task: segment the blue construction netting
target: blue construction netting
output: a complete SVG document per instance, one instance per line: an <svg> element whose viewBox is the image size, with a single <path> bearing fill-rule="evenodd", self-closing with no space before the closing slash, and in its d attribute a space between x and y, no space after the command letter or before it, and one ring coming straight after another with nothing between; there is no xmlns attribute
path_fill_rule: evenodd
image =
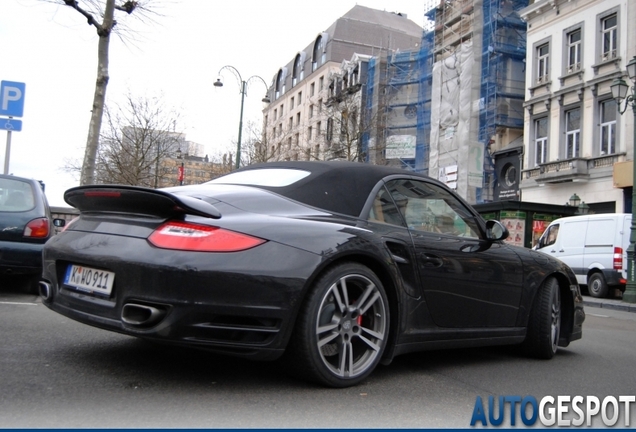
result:
<svg viewBox="0 0 636 432"><path fill-rule="evenodd" d="M400 159L404 167L417 172L428 174L428 162L430 150L430 118L434 32L425 32L419 49L414 51L401 52L390 55L387 60L387 84L390 94L403 90L405 86L409 86L409 91L417 95L416 101L393 100L389 97L387 105L387 113L396 110L409 110L414 114L396 125L387 125L387 135L414 135L416 139L416 148L415 159Z"/></svg>
<svg viewBox="0 0 636 432"><path fill-rule="evenodd" d="M499 128L523 129L524 114L523 105L525 92L526 23L519 17L519 11L528 5L528 0L483 0L483 9L482 55L481 64L480 121L478 140L486 147ZM483 188L478 188L476 194L476 203L491 201L496 180L495 164L486 150L484 162L484 177Z"/></svg>

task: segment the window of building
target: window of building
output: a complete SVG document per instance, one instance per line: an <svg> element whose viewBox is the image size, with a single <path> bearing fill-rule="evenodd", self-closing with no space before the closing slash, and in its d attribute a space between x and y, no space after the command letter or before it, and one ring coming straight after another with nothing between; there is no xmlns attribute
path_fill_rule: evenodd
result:
<svg viewBox="0 0 636 432"><path fill-rule="evenodd" d="M276 82L275 96L276 98L277 99L285 93L285 76L283 71L282 69L278 71Z"/></svg>
<svg viewBox="0 0 636 432"><path fill-rule="evenodd" d="M324 76L321 76L319 79L319 91L322 91L324 88Z"/></svg>
<svg viewBox="0 0 636 432"><path fill-rule="evenodd" d="M315 158L318 159L319 159L320 153L320 146L321 145L317 144L315 146Z"/></svg>
<svg viewBox="0 0 636 432"><path fill-rule="evenodd" d="M299 126L300 124L301 118L301 114L299 111L296 116L296 125Z"/></svg>
<svg viewBox="0 0 636 432"><path fill-rule="evenodd" d="M328 121L327 122L326 139L327 141L331 141L333 136L333 120L334 119L330 118L326 120Z"/></svg>
<svg viewBox="0 0 636 432"><path fill-rule="evenodd" d="M316 123L316 132L317 136L320 136L322 132L321 129L321 123L320 121Z"/></svg>
<svg viewBox="0 0 636 432"><path fill-rule="evenodd" d="M534 124L535 158L535 165L543 164L547 162L548 142L548 118L546 117L535 120Z"/></svg>
<svg viewBox="0 0 636 432"><path fill-rule="evenodd" d="M323 108L323 101L324 100L320 99L318 101L318 111L321 112L322 112Z"/></svg>
<svg viewBox="0 0 636 432"><path fill-rule="evenodd" d="M290 110L294 108L294 97L291 97L290 100Z"/></svg>
<svg viewBox="0 0 636 432"><path fill-rule="evenodd" d="M317 37L316 42L315 40L312 56L312 72L316 70L323 62L324 40L322 35Z"/></svg>
<svg viewBox="0 0 636 432"><path fill-rule="evenodd" d="M575 30L568 33L566 37L567 43L567 53L568 57L567 64L567 72L570 73L581 70L581 55L582 51L581 38L581 28Z"/></svg>
<svg viewBox="0 0 636 432"><path fill-rule="evenodd" d="M310 86L310 97L313 97L315 93L315 83L311 83Z"/></svg>
<svg viewBox="0 0 636 432"><path fill-rule="evenodd" d="M618 34L617 29L618 23L617 14L615 13L605 17L601 21L602 43L602 60L608 60L617 57L617 40Z"/></svg>
<svg viewBox="0 0 636 432"><path fill-rule="evenodd" d="M294 144L296 147L297 148L299 144L299 133L296 133L294 137Z"/></svg>
<svg viewBox="0 0 636 432"><path fill-rule="evenodd" d="M302 102L302 92L299 92L297 96L298 101L298 105L300 105Z"/></svg>
<svg viewBox="0 0 636 432"><path fill-rule="evenodd" d="M616 154L616 130L617 106L614 99L608 99L600 102L600 155Z"/></svg>
<svg viewBox="0 0 636 432"><path fill-rule="evenodd" d="M348 113L345 111L341 113L340 124L340 140L345 142L348 131L348 127L347 129L348 123Z"/></svg>
<svg viewBox="0 0 636 432"><path fill-rule="evenodd" d="M581 108L575 108L565 112L566 146L566 159L578 157L580 156L580 137L581 115Z"/></svg>
<svg viewBox="0 0 636 432"><path fill-rule="evenodd" d="M308 137L308 140L311 140L313 138L312 135L313 133L312 126L309 126L308 129L307 133Z"/></svg>
<svg viewBox="0 0 636 432"><path fill-rule="evenodd" d="M293 127L293 117L289 117L288 128L291 131Z"/></svg>
<svg viewBox="0 0 636 432"><path fill-rule="evenodd" d="M537 83L544 83L549 81L549 44L547 43L538 47L536 51L537 57Z"/></svg>
<svg viewBox="0 0 636 432"><path fill-rule="evenodd" d="M314 106L313 104L309 106L309 114L308 112L309 118L311 118L313 117Z"/></svg>
<svg viewBox="0 0 636 432"><path fill-rule="evenodd" d="M273 115L274 120L278 119L277 118L277 111L279 110L275 109L274 108Z"/></svg>
<svg viewBox="0 0 636 432"><path fill-rule="evenodd" d="M292 148L292 139L290 136L287 141L287 146L288 150Z"/></svg>
<svg viewBox="0 0 636 432"><path fill-rule="evenodd" d="M292 87L294 87L298 82L302 81L304 77L303 70L302 57L300 53L296 56L294 63L292 78Z"/></svg>

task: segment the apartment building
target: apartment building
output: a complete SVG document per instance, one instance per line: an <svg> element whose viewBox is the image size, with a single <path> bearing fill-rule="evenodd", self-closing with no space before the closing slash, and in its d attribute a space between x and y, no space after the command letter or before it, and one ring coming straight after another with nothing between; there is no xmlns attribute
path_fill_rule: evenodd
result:
<svg viewBox="0 0 636 432"><path fill-rule="evenodd" d="M338 157L343 152L331 150L334 135L341 133L342 113L336 118L334 108L336 86L340 85L339 90L359 88L361 71L370 56L378 56L392 51L418 48L423 29L405 16L398 13L387 12L356 5L324 31L318 33L315 39L294 55L290 61L275 73L268 95L271 103L264 111L263 136L260 153L265 161L282 160L320 160Z"/></svg>
<svg viewBox="0 0 636 432"><path fill-rule="evenodd" d="M564 205L575 193L595 212L631 212L632 162L634 158L633 127L633 115L629 112L622 116L609 88L614 79L625 76L625 65L635 54L636 26L628 24L634 22L636 5L629 0L541 0L532 2L520 12L527 25L526 87L524 125L524 150L521 186L522 201Z"/></svg>

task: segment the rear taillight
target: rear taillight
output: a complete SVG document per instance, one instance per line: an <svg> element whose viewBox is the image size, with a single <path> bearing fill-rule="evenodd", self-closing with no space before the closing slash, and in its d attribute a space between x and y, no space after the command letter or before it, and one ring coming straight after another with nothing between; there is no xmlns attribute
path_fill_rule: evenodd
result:
<svg viewBox="0 0 636 432"><path fill-rule="evenodd" d="M151 234L148 240L155 246L160 248L189 251L214 252L235 252L249 249L266 242L262 239L216 227L195 224L177 221L171 221L162 225Z"/></svg>
<svg viewBox="0 0 636 432"><path fill-rule="evenodd" d="M49 230L50 224L48 218L39 218L30 221L26 226L23 233L24 237L33 238L45 238L49 236Z"/></svg>
<svg viewBox="0 0 636 432"><path fill-rule="evenodd" d="M623 249L619 247L615 247L614 249L613 260L613 266L614 270L622 270L623 266Z"/></svg>

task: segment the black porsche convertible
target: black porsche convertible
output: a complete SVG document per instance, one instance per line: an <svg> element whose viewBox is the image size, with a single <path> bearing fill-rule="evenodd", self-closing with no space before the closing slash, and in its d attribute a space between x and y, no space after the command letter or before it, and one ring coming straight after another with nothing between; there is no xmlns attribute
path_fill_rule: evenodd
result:
<svg viewBox="0 0 636 432"><path fill-rule="evenodd" d="M75 187L65 193L66 202L80 210L80 217L45 245L43 277L39 290L46 307L88 325L151 340L175 343L258 360L272 360L280 357L303 377L333 387L353 386L368 376L379 363L388 364L396 355L419 350L515 344L530 355L547 360L572 341L581 338L584 315L579 287L571 270L559 261L538 252L505 244L508 231L499 221L485 221L464 200L440 182L406 170L351 162L280 162L249 166L203 184L156 190L129 186L107 185Z"/></svg>

